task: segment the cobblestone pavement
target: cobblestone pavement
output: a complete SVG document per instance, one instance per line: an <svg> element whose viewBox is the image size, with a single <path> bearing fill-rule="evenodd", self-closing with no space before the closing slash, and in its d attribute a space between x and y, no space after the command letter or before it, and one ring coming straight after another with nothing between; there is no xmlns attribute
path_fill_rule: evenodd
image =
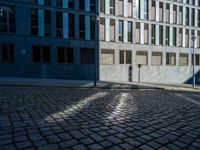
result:
<svg viewBox="0 0 200 150"><path fill-rule="evenodd" d="M198 93L174 92L159 90L101 90L73 89L58 88L13 86L0 86L0 150L25 149L39 149L43 150L60 149L72 149L76 150L93 149L95 150L100 149L112 150L129 149L137 149L148 150L155 149L166 150L171 149L175 150L184 149L200 149L200 99Z"/></svg>

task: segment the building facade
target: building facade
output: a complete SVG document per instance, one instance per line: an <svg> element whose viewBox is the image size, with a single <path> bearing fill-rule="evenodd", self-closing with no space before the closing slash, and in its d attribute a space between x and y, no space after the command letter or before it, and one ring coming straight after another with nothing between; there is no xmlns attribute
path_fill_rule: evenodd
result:
<svg viewBox="0 0 200 150"><path fill-rule="evenodd" d="M98 4L96 0L40 0L1 0L0 3L0 50L0 76L7 77L19 77L42 78L73 79L86 80L90 80L94 78L95 33L95 20L97 5Z"/></svg>
<svg viewBox="0 0 200 150"><path fill-rule="evenodd" d="M13 0L1 0L0 5L0 76L13 77L27 77L44 78L79 79L90 80L94 79L96 69L98 80L113 81L138 81L139 75L139 71L138 64L141 64L140 73L140 82L174 83L189 83L192 81L193 61L193 46L195 51L195 64L196 82L200 83L200 0ZM98 22L95 27L96 17ZM192 37L197 37L193 41Z"/></svg>
<svg viewBox="0 0 200 150"><path fill-rule="evenodd" d="M200 69L200 0L100 0L100 76L100 80L136 81L138 81L139 71L138 64L142 65L140 69L140 81L145 82L174 83L191 83L192 79L193 65L193 42L192 37L197 37L194 41L195 55L195 64L196 82L200 83L200 77L199 73Z"/></svg>

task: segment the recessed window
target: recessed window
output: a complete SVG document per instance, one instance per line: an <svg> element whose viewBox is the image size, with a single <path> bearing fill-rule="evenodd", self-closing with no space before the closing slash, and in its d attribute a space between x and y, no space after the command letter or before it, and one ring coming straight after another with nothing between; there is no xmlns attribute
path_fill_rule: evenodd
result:
<svg viewBox="0 0 200 150"><path fill-rule="evenodd" d="M13 44L1 44L0 47L0 62L5 63L14 63L15 61L15 45Z"/></svg>
<svg viewBox="0 0 200 150"><path fill-rule="evenodd" d="M85 10L85 0L79 0L79 9L81 10Z"/></svg>
<svg viewBox="0 0 200 150"><path fill-rule="evenodd" d="M49 10L45 10L44 13L45 17L44 15L45 22L44 20L45 24L45 35L47 36L51 36L51 11Z"/></svg>
<svg viewBox="0 0 200 150"><path fill-rule="evenodd" d="M120 55L120 64L131 64L132 62L132 52L130 51L124 50L120 50L119 57Z"/></svg>
<svg viewBox="0 0 200 150"><path fill-rule="evenodd" d="M75 31L74 27L75 25L74 14L69 13L69 22L68 20L69 24L69 36L70 38L74 38L74 31L75 33L74 29Z"/></svg>
<svg viewBox="0 0 200 150"><path fill-rule="evenodd" d="M148 63L148 52L144 51L137 51L136 54L136 64L147 65Z"/></svg>
<svg viewBox="0 0 200 150"><path fill-rule="evenodd" d="M82 48L80 50L80 63L83 64L94 64L94 49Z"/></svg>
<svg viewBox="0 0 200 150"><path fill-rule="evenodd" d="M166 53L166 65L168 65L175 66L176 64L176 53Z"/></svg>
<svg viewBox="0 0 200 150"><path fill-rule="evenodd" d="M101 64L104 65L113 65L114 63L114 50L106 49L102 49L101 52Z"/></svg>
<svg viewBox="0 0 200 150"><path fill-rule="evenodd" d="M152 65L154 66L158 66L162 65L162 53L160 52L152 52Z"/></svg>
<svg viewBox="0 0 200 150"><path fill-rule="evenodd" d="M180 53L179 56L179 65L182 66L188 66L188 54L186 54Z"/></svg>
<svg viewBox="0 0 200 150"><path fill-rule="evenodd" d="M85 39L85 15L79 15L79 38L84 39Z"/></svg>
<svg viewBox="0 0 200 150"><path fill-rule="evenodd" d="M51 55L50 48L49 46L33 46L32 51L32 59L33 63L50 63L51 57L50 59Z"/></svg>
<svg viewBox="0 0 200 150"><path fill-rule="evenodd" d="M118 25L118 40L121 42L123 42L123 21L121 20L119 20Z"/></svg>
<svg viewBox="0 0 200 150"><path fill-rule="evenodd" d="M31 12L31 35L38 35L38 9L33 9L32 7Z"/></svg>
<svg viewBox="0 0 200 150"><path fill-rule="evenodd" d="M63 35L63 13L61 12L56 12L56 33L57 37L62 37Z"/></svg>
<svg viewBox="0 0 200 150"><path fill-rule="evenodd" d="M195 54L195 65L200 65L200 54ZM191 56L192 58L191 59L192 63L191 63L193 66L193 53Z"/></svg>
<svg viewBox="0 0 200 150"><path fill-rule="evenodd" d="M59 47L57 50L57 62L60 63L73 63L74 59L74 52L73 48L71 48Z"/></svg>

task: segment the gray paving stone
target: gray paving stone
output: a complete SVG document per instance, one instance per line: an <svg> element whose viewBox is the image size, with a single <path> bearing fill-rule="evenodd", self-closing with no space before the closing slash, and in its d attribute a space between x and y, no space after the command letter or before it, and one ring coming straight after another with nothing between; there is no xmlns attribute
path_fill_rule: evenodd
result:
<svg viewBox="0 0 200 150"><path fill-rule="evenodd" d="M94 150L102 150L103 148L101 145L97 144L91 144L93 145L89 145L88 148Z"/></svg>
<svg viewBox="0 0 200 150"><path fill-rule="evenodd" d="M80 145L73 146L73 150L86 150L87 149L84 145L80 144Z"/></svg>
<svg viewBox="0 0 200 150"><path fill-rule="evenodd" d="M68 148L78 144L78 142L76 140L72 139L73 140L66 141L59 144L61 147L62 148Z"/></svg>

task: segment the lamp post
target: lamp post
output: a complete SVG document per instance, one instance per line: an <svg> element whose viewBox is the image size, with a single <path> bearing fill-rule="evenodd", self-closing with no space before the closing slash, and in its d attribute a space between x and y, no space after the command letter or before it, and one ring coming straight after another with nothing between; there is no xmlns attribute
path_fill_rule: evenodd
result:
<svg viewBox="0 0 200 150"><path fill-rule="evenodd" d="M195 88L195 51L194 53L195 49L195 40L198 38L196 36L192 36L191 38L193 42L193 88Z"/></svg>
<svg viewBox="0 0 200 150"><path fill-rule="evenodd" d="M98 62L98 57L99 43L99 13L100 1L98 1L97 8L96 7L95 22L95 49L94 64L95 62L94 67L94 86L96 86L97 82L97 76Z"/></svg>

